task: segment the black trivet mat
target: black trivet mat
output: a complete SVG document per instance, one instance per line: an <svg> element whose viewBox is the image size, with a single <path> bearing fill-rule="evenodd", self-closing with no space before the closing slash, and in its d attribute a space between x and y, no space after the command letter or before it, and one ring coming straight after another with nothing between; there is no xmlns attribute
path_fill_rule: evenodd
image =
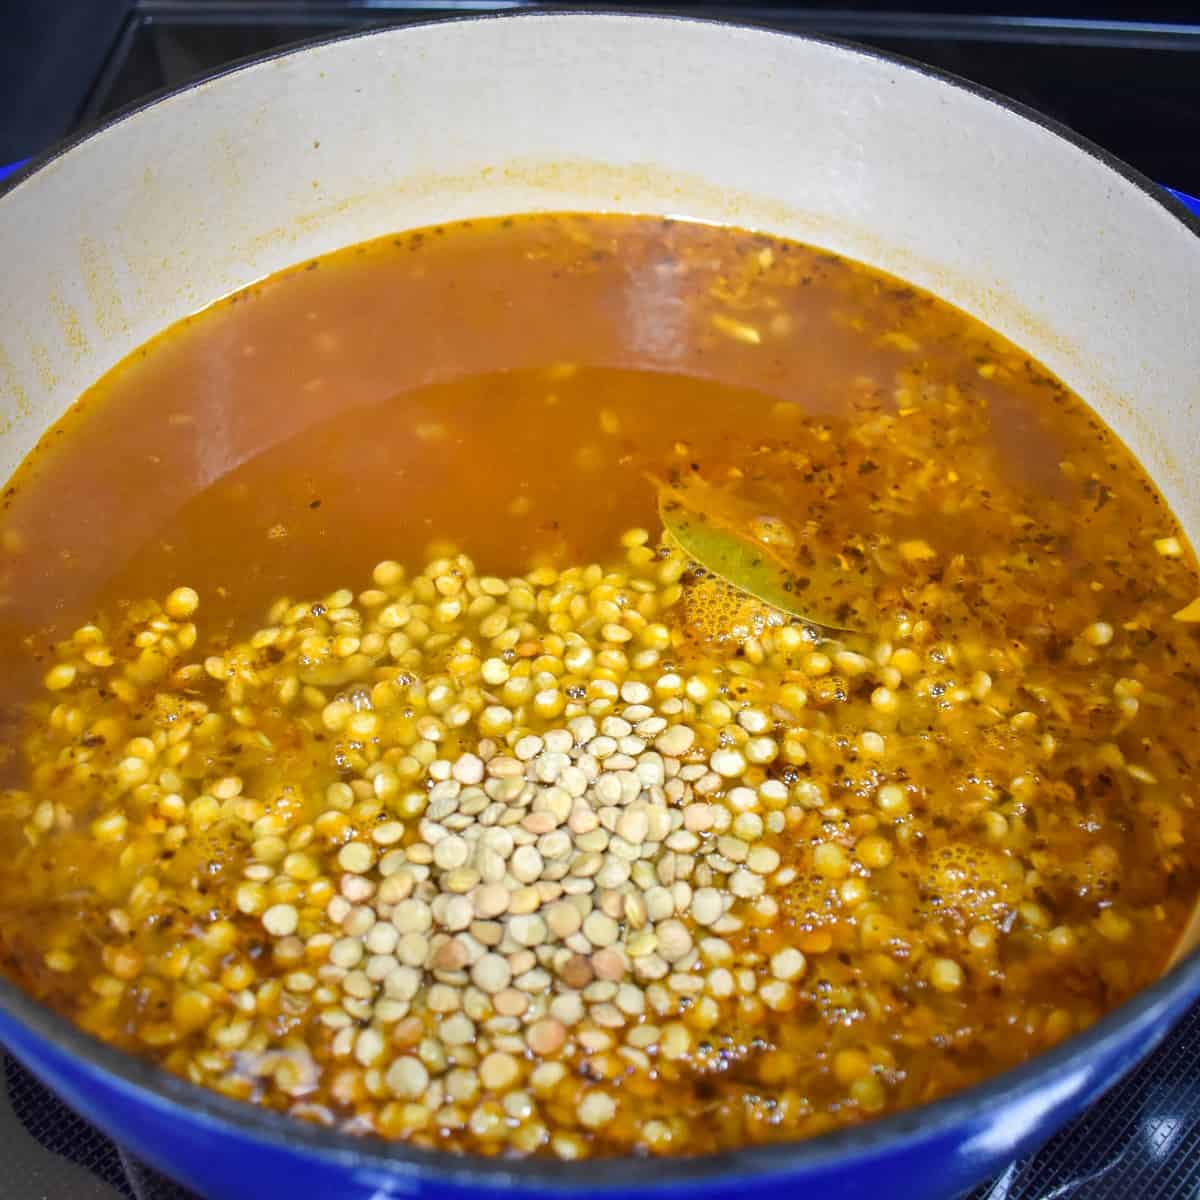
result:
<svg viewBox="0 0 1200 1200"><path fill-rule="evenodd" d="M1036 1154L1013 1163L991 1183L974 1190L965 1200L1195 1200L1200 1194L1200 1010L1197 1006L1170 1036L1161 1051ZM0 1135L4 1150L4 1166L0 1178L0 1196L8 1200L197 1200L192 1195L131 1159L102 1134L79 1118L13 1059L5 1057L3 1077L7 1099L0 1093L0 1130L14 1117L21 1129ZM18 1144L21 1137L30 1138L37 1146Z"/></svg>

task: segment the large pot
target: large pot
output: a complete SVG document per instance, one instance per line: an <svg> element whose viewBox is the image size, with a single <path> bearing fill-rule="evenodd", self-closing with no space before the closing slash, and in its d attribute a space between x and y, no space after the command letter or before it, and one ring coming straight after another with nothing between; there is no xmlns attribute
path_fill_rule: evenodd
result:
<svg viewBox="0 0 1200 1200"><path fill-rule="evenodd" d="M688 20L592 15L536 15L416 26L331 42L230 72L131 113L20 177L0 201L0 474L7 477L38 436L94 380L155 332L220 296L298 260L397 229L488 213L573 209L668 213L765 229L847 254L929 288L1003 332L1060 375L1118 431L1153 475L1186 528L1200 531L1200 336L1200 227L1176 201L1078 138L999 98L902 62L839 45ZM144 1159L208 1197L256 1200L302 1195L344 1200L423 1194L669 1193L732 1195L758 1183L808 1187L824 1197L949 1197L1046 1137L1141 1059L1200 994L1200 958L1193 954L1152 987L1083 1035L984 1085L928 1107L800 1144L683 1161L622 1160L579 1164L451 1158L307 1127L212 1095L97 1043L0 982L0 1038L74 1108Z"/></svg>

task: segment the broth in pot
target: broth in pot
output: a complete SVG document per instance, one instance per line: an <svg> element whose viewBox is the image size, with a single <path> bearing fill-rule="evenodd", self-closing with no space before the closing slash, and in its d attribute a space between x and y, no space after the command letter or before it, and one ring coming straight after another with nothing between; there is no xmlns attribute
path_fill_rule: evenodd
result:
<svg viewBox="0 0 1200 1200"><path fill-rule="evenodd" d="M1195 803L1199 590L1195 558L1149 478L1084 403L1020 350L943 301L856 263L761 234L648 217L556 214L457 223L353 247L270 278L181 323L110 372L46 435L6 490L0 524L0 689L6 737L0 816L0 970L94 1035L219 1092L324 1124L457 1151L549 1154L694 1153L811 1135L943 1096L1014 1065L1086 1027L1161 974L1189 917L1200 863Z"/></svg>

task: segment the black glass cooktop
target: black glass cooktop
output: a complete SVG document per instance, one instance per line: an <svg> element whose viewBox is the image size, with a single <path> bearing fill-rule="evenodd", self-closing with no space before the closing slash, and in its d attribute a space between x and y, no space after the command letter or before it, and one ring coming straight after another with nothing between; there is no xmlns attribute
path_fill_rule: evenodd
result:
<svg viewBox="0 0 1200 1200"><path fill-rule="evenodd" d="M1035 3L997 1L988 5L931 3L919 14L904 12L905 3L862 4L852 11L833 3L728 5L626 6L736 19L858 41L921 60L997 89L1055 117L1129 161L1159 182L1200 196L1200 6L1194 3L1076 4L1064 0L1046 17ZM430 7L405 0L262 0L253 4L234 0L45 0L45 4L0 4L0 165L33 155L59 139L163 88L177 86L238 60L289 44L334 33L504 7L581 7L461 0ZM1038 1154L1013 1163L997 1178L970 1195L975 1200L1200 1200L1200 1007L1153 1058ZM65 1108L20 1066L0 1053L0 1199L9 1200L191 1200L179 1188L150 1172Z"/></svg>

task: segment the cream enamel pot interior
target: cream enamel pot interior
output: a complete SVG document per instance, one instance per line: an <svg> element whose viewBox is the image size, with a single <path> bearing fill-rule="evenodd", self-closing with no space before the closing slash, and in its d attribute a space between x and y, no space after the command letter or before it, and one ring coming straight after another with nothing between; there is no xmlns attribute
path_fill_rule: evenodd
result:
<svg viewBox="0 0 1200 1200"><path fill-rule="evenodd" d="M546 13L415 26L325 43L230 72L133 112L17 177L0 201L0 469L7 477L46 427L95 379L162 328L235 289L294 262L376 235L450 219L508 212L573 209L663 213L770 230L856 258L933 290L1017 341L1089 401L1142 459L1187 529L1200 530L1200 236L1181 206L1096 150L993 96L877 54L783 35L688 20ZM1142 1056L1200 993L1200 961L1193 953L1158 984L1087 1032L1017 1070L953 1099L807 1143L684 1162L524 1163L455 1159L316 1130L222 1100L95 1043L0 983L0 1038L79 1110L141 1156L210 1198L317 1196L353 1200L409 1194L690 1193L729 1195L762 1179L834 1197L949 1197L1051 1132Z"/></svg>

